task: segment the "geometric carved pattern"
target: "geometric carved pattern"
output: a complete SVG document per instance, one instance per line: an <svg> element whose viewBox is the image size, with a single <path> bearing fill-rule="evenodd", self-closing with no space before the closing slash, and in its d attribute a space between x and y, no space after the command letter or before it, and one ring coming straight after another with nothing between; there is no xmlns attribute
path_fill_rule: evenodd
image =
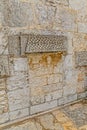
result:
<svg viewBox="0 0 87 130"><path fill-rule="evenodd" d="M80 51L82 52L77 52L76 55L76 62L77 66L87 66L87 51Z"/></svg>
<svg viewBox="0 0 87 130"><path fill-rule="evenodd" d="M26 49L26 53L30 53L45 52L66 52L67 51L67 47L66 44L67 46L66 42L66 40L67 42L66 37L62 36L48 35L36 35L30 34L29 36L28 43Z"/></svg>
<svg viewBox="0 0 87 130"><path fill-rule="evenodd" d="M67 50L67 38L64 36L48 35L39 35L29 34L25 34L23 35L17 35L9 36L8 39L9 50L9 54L12 55L18 56L23 55L26 53L31 53L46 52L66 52Z"/></svg>

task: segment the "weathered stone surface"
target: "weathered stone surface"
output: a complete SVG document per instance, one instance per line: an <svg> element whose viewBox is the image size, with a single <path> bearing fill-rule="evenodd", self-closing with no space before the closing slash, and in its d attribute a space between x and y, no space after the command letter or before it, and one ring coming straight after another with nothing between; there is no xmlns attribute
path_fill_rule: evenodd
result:
<svg viewBox="0 0 87 130"><path fill-rule="evenodd" d="M30 108L30 114L34 114L40 112L45 111L49 109L55 108L57 105L57 100L54 100L54 101L41 104L33 106Z"/></svg>
<svg viewBox="0 0 87 130"><path fill-rule="evenodd" d="M0 124L5 123L8 121L9 121L9 114L7 113L3 113L5 114L0 114Z"/></svg>
<svg viewBox="0 0 87 130"><path fill-rule="evenodd" d="M61 8L61 6L58 6L56 12L54 20L55 20L53 27L55 30L64 30L62 31L67 30L68 32L71 31L76 31L77 30L77 26L75 20L76 22L76 12L70 8L65 8L67 7Z"/></svg>
<svg viewBox="0 0 87 130"><path fill-rule="evenodd" d="M17 111L11 112L9 113L10 117L10 120L13 120L21 118L27 116L29 116L29 108L24 108L26 109L15 110Z"/></svg>
<svg viewBox="0 0 87 130"><path fill-rule="evenodd" d="M50 101L58 99L62 97L63 95L63 91L61 90L57 90L59 91L56 91L49 93L45 96L46 101Z"/></svg>
<svg viewBox="0 0 87 130"><path fill-rule="evenodd" d="M41 35L31 35L33 34L29 35L29 39L26 50L26 53L30 53L41 52L63 52L67 50L66 39L67 41L66 37L62 36L53 36L47 35L49 36Z"/></svg>
<svg viewBox="0 0 87 130"><path fill-rule="evenodd" d="M76 101L77 99L77 94L73 94L75 95L72 95L65 97L64 96L58 100L58 105L63 105L69 103L73 101Z"/></svg>
<svg viewBox="0 0 87 130"><path fill-rule="evenodd" d="M15 72L14 75L13 75L7 79L6 86L8 90L13 90L25 88L29 87L29 81L28 83L29 78L27 72Z"/></svg>
<svg viewBox="0 0 87 130"><path fill-rule="evenodd" d="M5 79L0 79L0 91L7 89L6 88L6 83Z"/></svg>
<svg viewBox="0 0 87 130"><path fill-rule="evenodd" d="M83 24L85 23L78 23L78 31L82 33L86 33L87 35L87 23Z"/></svg>
<svg viewBox="0 0 87 130"><path fill-rule="evenodd" d="M76 62L77 66L87 66L87 51L82 51L84 52L80 52L76 53Z"/></svg>
<svg viewBox="0 0 87 130"><path fill-rule="evenodd" d="M18 119L26 116L28 117L31 111L31 115L39 112L46 111L65 104L70 103L79 99L85 98L87 95L86 71L87 71L86 57L87 53L84 57L83 52L87 52L87 0L27 0L0 0L0 65L1 69L0 84L0 124L5 122ZM19 127L13 128L12 129L16 130L22 129L29 130L27 129L35 130L39 129L42 130L46 125L48 125L46 129L51 129L50 126L54 129L57 129L57 122L55 126L52 122L52 117L50 122L48 118L47 118L51 125L49 125L46 121L42 121L44 126L44 127L38 122L34 121L30 127L23 125L23 128ZM64 128L70 130L75 128L71 124L66 123L68 122L62 122ZM77 59L75 62L75 54L77 52ZM58 121L61 121L60 113ZM76 62L78 66L83 66L81 67L76 67ZM85 123L87 119L83 117ZM8 112L10 116L10 120L9 119ZM43 53L37 53L41 51ZM48 51L50 53L44 53ZM59 130L62 128L58 127ZM46 120L44 119L40 118L42 120ZM4 55L8 55L5 57Z"/></svg>
<svg viewBox="0 0 87 130"><path fill-rule="evenodd" d="M20 48L21 50L20 46L21 48L20 41L20 37L18 36L9 36L8 39L8 46L9 54L12 55L19 56L21 53L21 51Z"/></svg>
<svg viewBox="0 0 87 130"><path fill-rule="evenodd" d="M77 91L77 89L74 85L73 88L69 86L65 86L64 88L63 86L63 95L66 96L75 94Z"/></svg>
<svg viewBox="0 0 87 130"><path fill-rule="evenodd" d="M8 100L6 92L3 90L1 91L0 92L0 114L2 114L8 112Z"/></svg>
<svg viewBox="0 0 87 130"><path fill-rule="evenodd" d="M0 77L4 77L9 76L9 69L8 60L8 56L0 56Z"/></svg>
<svg viewBox="0 0 87 130"><path fill-rule="evenodd" d="M30 36L26 35L21 35L21 55L24 55L25 53L26 48L28 41L28 37Z"/></svg>
<svg viewBox="0 0 87 130"><path fill-rule="evenodd" d="M20 58L14 58L14 71L19 72L27 72L28 70L27 58L23 58L19 57Z"/></svg>
<svg viewBox="0 0 87 130"><path fill-rule="evenodd" d="M29 88L25 88L23 89L18 89L14 91L8 92L8 98L9 106L9 110L12 111L25 108L29 107Z"/></svg>
<svg viewBox="0 0 87 130"><path fill-rule="evenodd" d="M23 2L19 0L13 1L15 0L11 0L7 2L8 3L4 5L6 5L5 14L4 13L5 17L5 24L6 22L8 26L11 27L19 27L17 26L21 27L30 25L30 22L32 24L33 19L34 21L33 16L33 8L31 4L27 2ZM17 10L17 14L16 12ZM9 14L9 18L8 16Z"/></svg>

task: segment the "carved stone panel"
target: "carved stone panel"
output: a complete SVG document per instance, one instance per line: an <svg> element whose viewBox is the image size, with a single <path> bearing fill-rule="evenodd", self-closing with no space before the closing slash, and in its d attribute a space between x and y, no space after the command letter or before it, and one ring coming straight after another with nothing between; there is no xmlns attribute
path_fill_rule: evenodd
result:
<svg viewBox="0 0 87 130"><path fill-rule="evenodd" d="M81 52L77 52L76 55L76 62L77 66L87 66L87 51L83 51Z"/></svg>
<svg viewBox="0 0 87 130"><path fill-rule="evenodd" d="M9 50L9 54L12 55L16 55L16 56L20 55L21 51L20 48L21 50L20 45L20 37L18 36L12 35L14 36L9 36L8 38L8 42L9 48L8 46Z"/></svg>
<svg viewBox="0 0 87 130"><path fill-rule="evenodd" d="M28 43L26 49L26 53L30 53L45 52L65 52L67 50L66 41L67 41L66 37L62 36L48 35L36 35L30 34L29 37Z"/></svg>
<svg viewBox="0 0 87 130"><path fill-rule="evenodd" d="M7 76L5 77L9 76L9 69L8 60L8 56L0 56L0 77L4 77Z"/></svg>

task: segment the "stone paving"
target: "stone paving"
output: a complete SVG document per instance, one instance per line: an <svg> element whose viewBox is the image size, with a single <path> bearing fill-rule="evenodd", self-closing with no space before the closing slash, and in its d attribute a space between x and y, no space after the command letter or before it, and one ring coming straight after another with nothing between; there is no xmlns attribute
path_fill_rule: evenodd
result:
<svg viewBox="0 0 87 130"><path fill-rule="evenodd" d="M0 126L0 130L87 130L87 102L81 102L71 105L68 106L63 108L64 109L59 110L55 110L51 112L49 112L45 114L40 115L30 119L28 119L24 121L18 123L18 122L10 126L5 127L1 128Z"/></svg>

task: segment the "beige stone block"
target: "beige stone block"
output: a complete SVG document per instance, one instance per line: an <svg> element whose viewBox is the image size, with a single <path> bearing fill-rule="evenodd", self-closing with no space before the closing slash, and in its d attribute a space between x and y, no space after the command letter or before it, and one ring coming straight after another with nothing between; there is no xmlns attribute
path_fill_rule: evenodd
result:
<svg viewBox="0 0 87 130"><path fill-rule="evenodd" d="M34 105L41 104L45 102L44 95L40 95L34 96L31 95L30 99L31 101L31 105Z"/></svg>
<svg viewBox="0 0 87 130"><path fill-rule="evenodd" d="M57 122L56 118L51 114L50 113L39 117L37 117L37 120L40 122L44 129L49 129L49 130L53 129L58 130L56 129L61 130L63 130L63 128L61 124ZM57 123L54 123L55 122Z"/></svg>
<svg viewBox="0 0 87 130"><path fill-rule="evenodd" d="M64 91L63 96L65 96L72 95L76 93L77 91L77 90L76 86L71 87L73 86L69 87L71 86L66 86L64 87L63 88L63 93Z"/></svg>
<svg viewBox="0 0 87 130"><path fill-rule="evenodd" d="M6 113L8 110L8 100L6 92L3 90L1 91L0 92L0 114Z"/></svg>
<svg viewBox="0 0 87 130"><path fill-rule="evenodd" d="M58 5L57 10L55 16L54 23L55 27L53 28L56 30L62 30L71 31L75 31L73 32L77 31L76 18L77 14L74 10L67 7L63 7L63 8L59 6Z"/></svg>
<svg viewBox="0 0 87 130"><path fill-rule="evenodd" d="M48 78L48 84L50 84L57 83L62 81L62 75L60 74L51 74L53 75L49 75Z"/></svg>
<svg viewBox="0 0 87 130"><path fill-rule="evenodd" d="M63 84L61 83L54 83L56 84L51 84L44 86L42 87L44 88L42 88L45 94L47 94L54 91L61 90L63 86Z"/></svg>
<svg viewBox="0 0 87 130"><path fill-rule="evenodd" d="M8 98L9 106L9 110L12 111L25 108L29 107L29 99L30 101L29 96L29 88L25 88L23 89L19 89L9 92L8 93Z"/></svg>
<svg viewBox="0 0 87 130"><path fill-rule="evenodd" d="M77 22L83 23L87 23L87 5L85 5L82 9L78 10L77 17ZM83 4L84 4L84 3L83 2Z"/></svg>
<svg viewBox="0 0 87 130"><path fill-rule="evenodd" d="M28 69L27 62L27 58L14 58L14 70L17 71L27 71Z"/></svg>
<svg viewBox="0 0 87 130"><path fill-rule="evenodd" d="M58 99L62 97L63 95L63 91L62 90L58 90L53 92L52 92L46 95L45 97L46 101L50 101Z"/></svg>
<svg viewBox="0 0 87 130"><path fill-rule="evenodd" d="M82 1L78 0L72 0L74 1L70 0L69 1L69 3L70 7L76 10L80 10L81 8L81 10L87 5L87 1L85 0Z"/></svg>
<svg viewBox="0 0 87 130"><path fill-rule="evenodd" d="M87 33L87 23L78 23L78 32L85 33Z"/></svg>
<svg viewBox="0 0 87 130"><path fill-rule="evenodd" d="M9 36L8 39L8 50L10 55L19 56L21 54L21 50L19 49L21 49L20 46L21 42L20 44L20 37L18 36L12 35L14 36Z"/></svg>
<svg viewBox="0 0 87 130"><path fill-rule="evenodd" d="M5 79L0 79L0 91L3 90L7 89L6 88L6 84L5 81L6 83Z"/></svg>
<svg viewBox="0 0 87 130"><path fill-rule="evenodd" d="M38 87L43 86L47 85L47 78L42 76L43 77L36 77L29 79L29 86L31 87L40 86Z"/></svg>
<svg viewBox="0 0 87 130"><path fill-rule="evenodd" d="M74 51L79 52L79 51L83 51L87 50L87 34L77 33L75 33L73 37L73 43Z"/></svg>
<svg viewBox="0 0 87 130"><path fill-rule="evenodd" d="M9 60L8 56L4 55L2 56L0 56L0 77L5 77L9 76L9 66L8 62Z"/></svg>
<svg viewBox="0 0 87 130"><path fill-rule="evenodd" d="M8 121L9 121L9 114L7 113L3 113L5 114L0 114L0 124L4 123Z"/></svg>
<svg viewBox="0 0 87 130"><path fill-rule="evenodd" d="M27 109L23 109L15 111L9 113L10 117L10 120L14 120L28 116L29 116L29 108L25 108Z"/></svg>
<svg viewBox="0 0 87 130"><path fill-rule="evenodd" d="M13 73L15 74L13 75L12 76L7 78L6 85L8 90L14 90L18 89L25 88L29 87L29 78L27 72L24 72L20 71L22 72L18 71Z"/></svg>

